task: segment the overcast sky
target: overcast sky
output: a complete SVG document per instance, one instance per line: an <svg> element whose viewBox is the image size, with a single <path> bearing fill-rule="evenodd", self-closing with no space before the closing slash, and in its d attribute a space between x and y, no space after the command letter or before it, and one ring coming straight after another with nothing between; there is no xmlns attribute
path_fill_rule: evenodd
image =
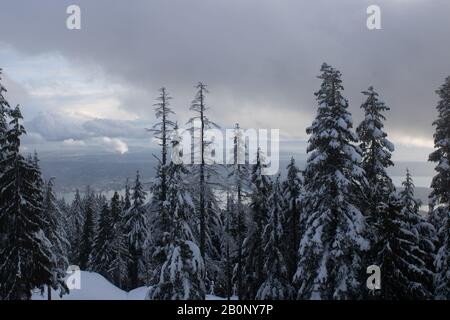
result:
<svg viewBox="0 0 450 320"><path fill-rule="evenodd" d="M305 128L311 123L317 108L313 93L321 86L317 76L322 62L326 61L342 72L345 92L356 125L361 119L362 91L372 84L390 108L386 125L389 137L397 145L396 159L425 160L432 147L433 122L437 99L434 92L450 73L450 0L309 0L135 0L131 1L95 0L0 0L0 67L4 69L4 82L8 89L10 104L22 104L28 132L27 144L39 149L58 148L101 148L115 152L132 151L134 146L151 146L150 136L143 130L154 122L152 106L159 87L166 86L174 98L172 105L180 122L184 123L190 115L189 106L195 92L194 85L201 80L209 85L210 117L224 127L232 127L238 120L244 128L280 128L282 138L297 141L299 150L304 150ZM82 12L82 30L67 30L66 25L66 7L72 4L80 5ZM366 25L366 8L374 3L381 7L382 30L367 30Z"/></svg>

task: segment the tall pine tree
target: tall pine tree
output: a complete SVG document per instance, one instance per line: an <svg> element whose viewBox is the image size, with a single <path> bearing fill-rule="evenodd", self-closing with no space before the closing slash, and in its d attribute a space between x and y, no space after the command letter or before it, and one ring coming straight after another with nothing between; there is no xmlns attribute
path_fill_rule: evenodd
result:
<svg viewBox="0 0 450 320"><path fill-rule="evenodd" d="M365 235L366 226L364 217L359 207L359 201L362 195L361 185L364 178L364 170L360 167L361 151L354 144L358 140L352 129L351 114L347 111L348 103L341 93L343 89L341 77L341 73L327 64L323 64L319 78L322 82L320 90L315 93L319 106L313 125L306 130L310 135L307 151L309 155L305 171L305 208L302 228L304 233L300 242L298 268L294 279L299 288L298 298L309 299L351 299L359 296L361 289L361 280L359 276L361 272L362 253L367 250L369 245Z"/></svg>
<svg viewBox="0 0 450 320"><path fill-rule="evenodd" d="M283 182L283 196L284 200L283 205L283 214L284 218L283 220L285 232L285 236L282 240L284 244L283 252L285 254L289 278L292 279L296 271L298 258L298 250L300 238L301 197L303 196L303 184L301 172L296 165L294 158L291 158L289 165L287 167L287 176L286 181Z"/></svg>
<svg viewBox="0 0 450 320"><path fill-rule="evenodd" d="M79 260L81 270L90 270L90 263L92 256L92 252L94 243L95 229L95 215L96 211L95 196L88 186L85 197L84 210L84 222L82 230L79 253L80 255Z"/></svg>
<svg viewBox="0 0 450 320"><path fill-rule="evenodd" d="M66 271L69 265L68 259L69 245L65 228L65 216L58 203L53 189L54 187L54 178L52 178L46 183L45 187L43 209L44 217L47 223L44 231L52 247L52 260L53 264L52 269L53 274L51 288L59 292L61 296L69 292L69 291L65 282ZM51 299L51 290L47 290L48 298Z"/></svg>
<svg viewBox="0 0 450 320"><path fill-rule="evenodd" d="M269 177L263 174L265 163L264 156L259 148L256 159L256 163L253 167L251 177L250 218L247 224L247 235L243 242L244 260L244 268L243 272L245 289L239 298L246 299L255 299L258 290L262 284L265 278L264 271L264 256L262 255L264 244L263 236L264 226L268 223L270 205L268 200L270 196L272 183Z"/></svg>
<svg viewBox="0 0 450 320"><path fill-rule="evenodd" d="M140 180L140 175L138 171L136 177L131 198L132 204L125 217L125 227L127 233L130 257L129 271L130 283L132 288L137 288L142 282L142 276L145 272L144 258L143 253L144 248L148 235L146 213L144 205L146 197L146 193L143 189L143 186Z"/></svg>
<svg viewBox="0 0 450 320"><path fill-rule="evenodd" d="M47 224L43 219L42 204L42 191L36 187L36 168L20 154L20 144L21 136L26 133L20 122L22 118L20 110L17 106L11 113L12 120L9 125L10 129L6 132L5 142L2 146L1 152L3 156L0 163L3 170L0 180L0 233L3 240L0 250L0 300L17 300L30 299L32 289L52 284L52 258L51 245L42 228Z"/></svg>
<svg viewBox="0 0 450 320"><path fill-rule="evenodd" d="M387 134L383 131L384 125L383 123L386 119L383 113L390 110L379 98L378 93L370 86L367 91L362 92L367 98L361 107L364 111L365 116L363 120L356 130L360 141L360 147L363 153L362 166L366 173L368 184L366 190L367 190L369 223L376 224L378 210L385 208L389 202L392 195L395 190L392 181L386 171L387 168L394 165L391 159L391 154L394 150L394 146L387 138Z"/></svg>
<svg viewBox="0 0 450 320"><path fill-rule="evenodd" d="M450 299L450 77L447 77L443 85L436 92L440 98L437 108L438 114L438 119L433 123L436 128L434 136L435 151L430 154L429 160L437 164L435 168L436 172L431 185L432 191L430 195L430 220L435 226L438 231L439 248L436 258L436 296L440 299Z"/></svg>
<svg viewBox="0 0 450 320"><path fill-rule="evenodd" d="M263 235L263 250L262 255L264 259L263 265L265 277L264 281L258 290L256 295L256 299L261 300L287 300L292 298L294 292L288 272L283 243L283 239L286 238L285 234L283 216L284 200L279 176L273 185L271 196L269 199L270 209L269 218L267 223L264 228Z"/></svg>

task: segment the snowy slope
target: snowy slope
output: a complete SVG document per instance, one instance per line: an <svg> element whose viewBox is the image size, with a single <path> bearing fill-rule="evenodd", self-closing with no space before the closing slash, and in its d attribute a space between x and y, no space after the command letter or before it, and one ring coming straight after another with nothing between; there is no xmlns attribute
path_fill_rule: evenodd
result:
<svg viewBox="0 0 450 320"><path fill-rule="evenodd" d="M61 298L59 296L54 290L52 293L52 299L59 300L144 300L146 294L149 289L144 287L133 290L128 293L118 288L112 284L102 276L97 273L81 271L81 290L71 290L70 294L66 295ZM46 291L42 296L39 290L33 294L32 299L35 300L47 300L47 295Z"/></svg>
<svg viewBox="0 0 450 320"><path fill-rule="evenodd" d="M81 271L81 290L72 290L70 294L66 295L61 298L59 296L55 291L52 291L52 299L57 300L144 300L149 288L145 287L141 287L128 292L121 290L112 284L102 276L97 273ZM40 290L33 293L32 300L47 300L47 295L46 291L42 296ZM207 295L206 300L225 300L222 298L211 295Z"/></svg>

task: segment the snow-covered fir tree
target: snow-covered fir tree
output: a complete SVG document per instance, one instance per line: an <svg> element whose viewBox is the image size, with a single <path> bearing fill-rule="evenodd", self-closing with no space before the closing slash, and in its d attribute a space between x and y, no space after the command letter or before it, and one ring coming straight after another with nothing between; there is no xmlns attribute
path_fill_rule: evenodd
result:
<svg viewBox="0 0 450 320"><path fill-rule="evenodd" d="M403 211L402 203L399 199L398 201L392 201L386 209L380 212L380 225L378 229L380 240L376 243L377 249L376 265L380 266L381 270L381 290L377 293L381 299L388 300L419 299L425 299L430 297L430 292L427 287L428 277L431 275L425 264L424 258L425 254L419 245L418 235L415 231L415 226L411 224L407 211Z"/></svg>
<svg viewBox="0 0 450 320"><path fill-rule="evenodd" d="M430 220L438 231L438 252L436 258L436 297L439 299L450 299L450 77L447 77L444 84L436 91L440 99L437 106L438 116L437 120L433 123L436 129L434 136L434 140L435 150L430 154L429 161L436 163L435 169L436 173L431 184L432 191L430 195Z"/></svg>
<svg viewBox="0 0 450 320"><path fill-rule="evenodd" d="M45 235L42 228L47 223L43 221L42 204L42 190L36 188L36 168L20 154L20 144L21 136L26 133L20 122L23 117L18 106L11 113L11 121L5 135L5 142L2 146L1 152L3 156L1 163L3 171L0 177L0 238L3 239L0 251L0 300L22 300L31 298L31 292L34 288L38 288L52 284L52 270L53 266L52 259L51 244Z"/></svg>
<svg viewBox="0 0 450 320"><path fill-rule="evenodd" d="M111 200L111 207L112 229L113 239L111 244L112 248L113 258L111 263L110 272L114 284L123 289L128 288L128 273L129 255L127 238L125 232L125 216L118 192L115 192Z"/></svg>
<svg viewBox="0 0 450 320"><path fill-rule="evenodd" d="M198 180L198 206L199 236L200 250L204 258L205 256L207 237L207 224L208 214L207 209L208 203L207 194L212 195L207 189L209 188L207 179L208 175L207 160L207 156L206 151L211 142L206 140L206 129L217 128L217 125L209 119L206 115L208 108L206 105L206 95L208 92L206 84L199 82L196 87L198 91L189 109L196 114L187 122L192 125L192 130L194 135L193 158L199 164L194 166L192 173ZM196 127L197 123L201 126Z"/></svg>
<svg viewBox="0 0 450 320"><path fill-rule="evenodd" d="M111 271L111 266L114 259L115 249L113 246L114 234L113 226L114 227L112 215L110 208L108 204L105 203L101 211L94 238L90 264L90 269L102 275L107 279L111 281L113 279Z"/></svg>
<svg viewBox="0 0 450 320"><path fill-rule="evenodd" d="M140 180L140 173L137 172L135 183L133 187L131 199L132 201L131 207L126 214L125 219L125 226L128 240L129 252L130 253L129 274L130 284L132 288L137 288L142 282L142 276L145 272L144 258L143 253L144 248L148 235L148 230L145 207L144 206L146 197L146 193Z"/></svg>
<svg viewBox="0 0 450 320"><path fill-rule="evenodd" d="M294 158L291 158L289 165L287 167L287 176L286 181L283 182L282 186L284 202L283 213L283 227L285 231L283 239L284 247L283 251L284 253L288 271L289 279L292 279L297 269L298 255L298 250L301 232L300 227L301 203L301 198L303 195L303 186L302 175L295 163Z"/></svg>
<svg viewBox="0 0 450 320"><path fill-rule="evenodd" d="M5 136L8 129L8 115L11 109L9 104L4 95L7 91L5 87L2 85L1 80L2 70L0 67L0 147L6 142L5 140ZM0 154L0 160L2 159L3 155L4 154ZM0 173L2 169L0 166Z"/></svg>
<svg viewBox="0 0 450 320"><path fill-rule="evenodd" d="M242 270L237 271L238 266L242 264L242 244L239 252L238 238L243 242L243 236L239 236L240 233L244 234L245 229L239 230L238 225L239 220L237 215L238 209L234 201L234 197L228 191L226 205L222 215L224 230L222 236L222 245L221 249L222 255L222 265L225 286L224 287L223 294L228 300L232 297L236 291L238 282L234 275L242 274ZM241 226L245 228L245 224L242 221Z"/></svg>
<svg viewBox="0 0 450 320"><path fill-rule="evenodd" d="M391 179L386 172L387 168L394 165L391 159L394 146L387 138L387 133L383 131L384 127L384 122L386 119L383 113L390 110L379 98L378 94L373 87L369 87L367 91L362 91L363 95L367 97L361 107L364 111L364 119L356 129L360 142L360 147L363 153L362 166L365 171L368 184L366 190L367 190L369 223L376 223L378 210L386 207L390 200L391 196L395 190Z"/></svg>
<svg viewBox="0 0 450 320"><path fill-rule="evenodd" d="M258 290L255 298L258 300L287 300L293 298L294 292L288 272L287 265L284 253L284 248L283 239L286 239L283 218L283 210L285 206L282 189L279 176L274 183L269 201L270 207L270 211L268 221L264 227L263 236L263 250L262 255L264 259L263 267L264 271L264 281Z"/></svg>
<svg viewBox="0 0 450 320"><path fill-rule="evenodd" d="M357 298L361 291L361 264L363 252L369 249L369 244L365 236L366 226L364 216L358 206L361 198L361 186L364 179L364 170L360 167L361 151L353 144L358 141L356 134L351 130L352 126L351 114L347 111L348 103L341 93L343 89L340 72L327 64L323 64L319 78L322 82L320 90L315 93L319 106L315 121L306 131L310 135L307 151L309 155L305 171L305 193L302 226L304 233L300 242L298 268L294 278L299 289L297 297L304 299L348 299Z"/></svg>
<svg viewBox="0 0 450 320"><path fill-rule="evenodd" d="M390 110L380 98L378 94L371 85L367 90L361 93L366 97L364 102L361 106L364 112L364 119L357 128L356 131L360 141L359 145L363 154L362 162L362 166L365 171L367 182L364 186L364 197L360 198L361 203L360 207L367 218L368 232L368 237L371 244L371 249L364 256L364 264L369 265L373 264L379 252L373 251L381 247L376 244L379 241L378 236L382 233L378 230L381 219L379 212L385 212L390 203L395 196L395 188L390 177L387 173L386 169L394 165L391 159L394 146L387 138L387 134L384 130L385 112Z"/></svg>
<svg viewBox="0 0 450 320"><path fill-rule="evenodd" d="M251 175L250 218L247 222L247 233L243 243L244 260L243 267L243 273L245 288L241 294L240 298L245 299L255 299L257 292L265 278L264 271L264 257L262 254L264 245L263 238L264 227L268 221L270 206L268 200L271 193L272 182L268 176L263 174L265 166L265 160L261 150L257 150L256 162L253 166Z"/></svg>
<svg viewBox="0 0 450 320"><path fill-rule="evenodd" d="M95 223L96 211L95 196L88 186L85 197L83 208L84 222L82 230L79 253L80 254L79 261L79 265L82 270L88 270L90 267L89 262L90 264L94 242L95 230Z"/></svg>
<svg viewBox="0 0 450 320"><path fill-rule="evenodd" d="M69 291L65 282L66 270L69 265L68 256L70 245L68 241L67 235L65 227L66 222L64 213L61 209L57 201L54 191L54 178L51 178L45 185L43 208L44 217L46 221L46 227L44 228L44 232L52 247L52 272L53 274L51 288L58 292L61 296L69 292ZM51 290L47 290L48 298L51 299Z"/></svg>
<svg viewBox="0 0 450 320"><path fill-rule="evenodd" d="M248 211L244 203L248 196L248 189L250 185L250 176L249 167L246 161L246 153L243 132L238 123L236 124L233 137L233 147L230 151L232 156L232 162L229 168L228 178L231 188L233 197L227 199L227 206L226 215L223 219L225 228L224 237L226 237L225 245L223 252L226 256L225 260L227 267L226 279L227 287L227 296L231 294L232 284L232 279L234 279L238 297L242 297L244 289L243 268L244 268L243 245L246 233L246 214ZM229 271L230 265L232 257L235 262L232 269L234 277Z"/></svg>
<svg viewBox="0 0 450 320"><path fill-rule="evenodd" d="M131 194L129 182L129 179L127 178L125 186L125 195L123 201L123 212L127 212L131 207Z"/></svg>
<svg viewBox="0 0 450 320"><path fill-rule="evenodd" d="M168 93L165 87L160 89L160 94L155 105L155 116L158 121L150 131L153 132L155 138L161 148L161 156L157 158L158 162L155 181L152 186L152 199L150 207L149 220L150 233L151 237L150 245L147 253L149 262L152 273L150 276L152 284L158 283L162 264L166 262L165 251L160 249L166 245L163 243L164 235L170 228L171 219L170 214L167 210L168 203L166 203L167 193L167 173L169 160L169 146L176 124L170 119L174 113L170 107L170 101L172 98Z"/></svg>
<svg viewBox="0 0 450 320"><path fill-rule="evenodd" d="M70 253L68 257L70 263L72 264L79 265L80 252L81 244L81 237L84 223L83 202L79 191L77 188L74 199L69 209L68 214L68 237L70 244Z"/></svg>
<svg viewBox="0 0 450 320"><path fill-rule="evenodd" d="M194 221L197 226L193 225L192 230L199 244L200 251L205 261L207 278L206 280L209 291L214 290L215 283L220 272L221 272L219 267L221 258L220 250L221 246L220 240L223 231L223 227L220 215L220 210L214 189L218 187L216 180L218 176L214 162L211 156L214 151L212 149L212 141L207 138L206 130L211 129L218 128L218 126L208 118L206 114L209 109L206 104L207 86L201 82L196 86L197 92L190 108L195 114L187 123L192 125L191 130L194 136L193 143L193 151L191 155L194 161L191 171L190 178L192 182L192 188L193 200L196 207L197 217Z"/></svg>
<svg viewBox="0 0 450 320"><path fill-rule="evenodd" d="M148 299L173 300L180 300L205 299L205 264L199 248L196 244L193 233L190 226L189 220L193 218L191 212L195 212L195 207L185 177L188 172L184 166L179 164L171 163L168 167L167 200L164 205L170 221L162 235L162 239L159 246L159 250L164 252L161 256L167 257L160 269L159 282L148 292ZM180 142L177 138L172 141L173 145Z"/></svg>
<svg viewBox="0 0 450 320"><path fill-rule="evenodd" d="M411 232L414 234L418 248L415 253L417 257L417 263L413 266L421 271L415 273L411 282L413 286L413 292L410 296L411 299L417 298L424 299L428 299L433 296L434 266L436 233L432 224L428 222L425 218L421 216L420 211L421 201L414 197L415 188L412 177L407 169L405 181L402 183L403 189L399 194L399 200L402 208L401 212L409 226Z"/></svg>

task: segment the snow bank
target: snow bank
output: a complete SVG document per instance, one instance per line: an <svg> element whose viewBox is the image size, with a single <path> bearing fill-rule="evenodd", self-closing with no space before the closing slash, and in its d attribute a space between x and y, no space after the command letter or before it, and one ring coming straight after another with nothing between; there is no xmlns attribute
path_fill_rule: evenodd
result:
<svg viewBox="0 0 450 320"><path fill-rule="evenodd" d="M114 285L98 273L81 271L81 289L77 290L73 290L67 295L60 298L58 293L52 290L52 299L55 300L144 300L149 288L147 287L143 287L137 288L129 292L124 291ZM32 296L32 300L47 300L47 293L45 289L43 296L39 290L36 290ZM207 295L206 300L225 300L223 298L211 295Z"/></svg>

